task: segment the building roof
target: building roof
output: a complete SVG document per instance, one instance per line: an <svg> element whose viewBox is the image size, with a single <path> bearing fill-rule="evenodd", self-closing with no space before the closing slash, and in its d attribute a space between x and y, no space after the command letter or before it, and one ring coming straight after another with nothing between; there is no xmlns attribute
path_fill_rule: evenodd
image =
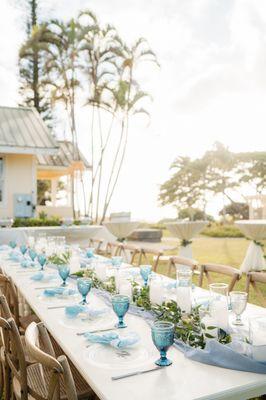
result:
<svg viewBox="0 0 266 400"><path fill-rule="evenodd" d="M0 152L5 153L28 154L55 154L60 147L46 126L38 112L34 108L16 107L10 107L0 106Z"/></svg>
<svg viewBox="0 0 266 400"><path fill-rule="evenodd" d="M88 169L90 168L90 165L84 156L79 150L75 152L73 146L72 142L64 140L65 141L57 141L59 148L58 152L54 155L50 155L42 154L37 155L38 165L39 168L47 168L59 167L66 168L70 167L72 163L76 160L81 160L83 163L85 168Z"/></svg>

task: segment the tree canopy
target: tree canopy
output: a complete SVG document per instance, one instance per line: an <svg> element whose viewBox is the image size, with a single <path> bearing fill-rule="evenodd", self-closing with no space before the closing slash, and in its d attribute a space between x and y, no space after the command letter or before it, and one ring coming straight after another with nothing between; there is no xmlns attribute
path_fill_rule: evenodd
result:
<svg viewBox="0 0 266 400"><path fill-rule="evenodd" d="M221 195L233 204L239 204L233 200L234 194L236 194L245 200L244 188L247 184L258 194L262 194L266 187L266 152L260 152L236 153L232 152L222 144L217 142L212 149L208 151L200 158L194 160L188 157L178 157L170 167L174 172L168 181L162 184L160 188L159 199L161 205L172 205L179 211L185 208L197 207L205 212L206 206L209 199L216 195Z"/></svg>

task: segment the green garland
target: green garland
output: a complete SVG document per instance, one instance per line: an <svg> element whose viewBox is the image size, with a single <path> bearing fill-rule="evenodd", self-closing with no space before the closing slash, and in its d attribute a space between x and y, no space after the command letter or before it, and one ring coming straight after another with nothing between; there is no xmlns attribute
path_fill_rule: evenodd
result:
<svg viewBox="0 0 266 400"><path fill-rule="evenodd" d="M201 321L199 313L199 306L193 308L190 314L183 314L176 302L172 300L165 302L161 305L157 305L151 304L149 296L149 287L142 287L136 282L132 280L133 296L133 304L147 311L151 311L155 316L157 320L161 320L171 322L175 325L175 338L182 341L192 347L197 347L204 348L206 344L206 338L210 339L216 337L212 335L212 331L218 327L212 326L205 326ZM94 289L95 288L105 290L112 294L116 293L115 278L111 277L105 282L100 281L93 270L88 270L84 271L80 271L74 275L78 276L86 276L92 279ZM218 339L220 343L225 344L229 343L231 339L230 335L220 329Z"/></svg>
<svg viewBox="0 0 266 400"><path fill-rule="evenodd" d="M188 246L188 245L192 244L192 241L190 240L182 239L181 242L181 246L184 247Z"/></svg>
<svg viewBox="0 0 266 400"><path fill-rule="evenodd" d="M48 262L55 265L64 265L69 263L71 256L71 251L66 251L66 252L61 254L61 255L54 254L49 257L48 258Z"/></svg>

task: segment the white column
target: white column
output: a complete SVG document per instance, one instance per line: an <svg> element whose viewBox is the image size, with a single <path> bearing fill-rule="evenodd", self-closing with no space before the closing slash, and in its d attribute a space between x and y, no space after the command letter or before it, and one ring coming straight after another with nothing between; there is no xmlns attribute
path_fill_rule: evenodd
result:
<svg viewBox="0 0 266 400"><path fill-rule="evenodd" d="M51 180L51 196L52 206L56 207L56 199L57 189L58 179L56 178L52 179Z"/></svg>

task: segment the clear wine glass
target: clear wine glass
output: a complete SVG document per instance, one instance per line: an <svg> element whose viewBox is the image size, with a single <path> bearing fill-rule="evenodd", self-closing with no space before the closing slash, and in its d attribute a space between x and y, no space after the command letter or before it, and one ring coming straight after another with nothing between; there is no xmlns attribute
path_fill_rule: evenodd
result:
<svg viewBox="0 0 266 400"><path fill-rule="evenodd" d="M241 314L245 311L247 303L247 294L246 292L236 291L231 291L229 297L230 295L230 300L231 308L236 317L235 322L234 320L232 324L240 326L243 325L242 319L241 318Z"/></svg>

